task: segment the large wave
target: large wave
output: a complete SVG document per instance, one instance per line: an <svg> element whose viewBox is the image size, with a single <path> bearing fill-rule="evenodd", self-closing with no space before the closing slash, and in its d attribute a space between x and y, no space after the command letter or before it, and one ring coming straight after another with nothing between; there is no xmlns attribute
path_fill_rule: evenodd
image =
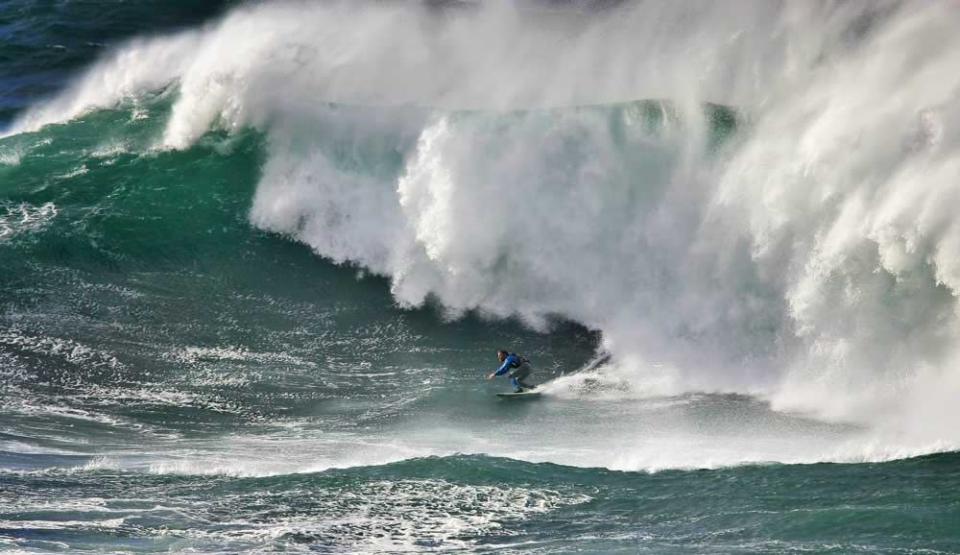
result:
<svg viewBox="0 0 960 555"><path fill-rule="evenodd" d="M179 94L159 144L165 148L186 149L211 129L260 128L267 136L269 154L249 217L259 227L293 236L334 261L353 263L390 277L397 302L415 307L434 297L455 315L472 309L493 316L518 316L537 328L559 315L600 330L611 359L600 374L639 395L701 390L746 392L769 396L774 407L869 423L922 440L960 439L953 426L960 338L960 227L953 211L960 203L960 136L956 133L960 12L947 3L847 2L629 3L602 10L545 9L502 2L442 8L387 4L277 2L244 7L206 28L129 43L95 65L62 95L25 113L8 132L17 134L172 85ZM718 125L707 102L731 106L740 114L736 131Z"/></svg>

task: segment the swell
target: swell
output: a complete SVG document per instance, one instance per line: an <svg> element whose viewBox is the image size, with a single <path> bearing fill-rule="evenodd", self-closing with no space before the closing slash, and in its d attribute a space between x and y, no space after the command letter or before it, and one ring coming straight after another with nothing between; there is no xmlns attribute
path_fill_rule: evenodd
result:
<svg viewBox="0 0 960 555"><path fill-rule="evenodd" d="M0 511L5 535L42 549L51 541L100 547L134 539L142 549L226 547L238 551L277 550L362 550L368 552L435 549L531 549L537 552L560 552L583 547L605 552L637 550L638 545L662 551L697 547L742 552L790 547L822 550L863 548L892 550L955 549L954 502L941 493L958 482L956 452L874 465L753 466L702 472L623 473L471 456L414 459L387 465L335 470L312 474L248 478L147 475L93 469L79 473L35 475L4 474L6 487L15 494L11 506ZM917 510L924 510L925 518L913 521Z"/></svg>

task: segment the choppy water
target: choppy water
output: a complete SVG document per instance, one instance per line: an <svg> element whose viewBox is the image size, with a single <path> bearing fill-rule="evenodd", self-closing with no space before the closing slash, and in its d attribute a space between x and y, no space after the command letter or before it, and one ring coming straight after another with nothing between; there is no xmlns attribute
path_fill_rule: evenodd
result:
<svg viewBox="0 0 960 555"><path fill-rule="evenodd" d="M719 552L960 552L960 465L956 453L958 229L950 204L960 198L955 58L957 12L947 4L719 4L627 3L618 6L251 3L242 6L141 1L110 7L88 2L0 3L0 271L0 551L7 552ZM506 383L483 381L504 346L532 359L543 397L523 403L497 400Z"/></svg>

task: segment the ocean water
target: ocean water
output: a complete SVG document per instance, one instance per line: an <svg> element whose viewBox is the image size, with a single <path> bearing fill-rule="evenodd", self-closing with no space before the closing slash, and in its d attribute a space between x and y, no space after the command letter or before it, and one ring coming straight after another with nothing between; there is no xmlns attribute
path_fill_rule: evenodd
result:
<svg viewBox="0 0 960 555"><path fill-rule="evenodd" d="M667 2L577 3L175 2L0 2L0 553L383 553L416 552L588 553L960 553L960 355L960 100L960 13L950 2ZM542 395L530 401L500 400L506 380L485 381L500 347L531 358Z"/></svg>

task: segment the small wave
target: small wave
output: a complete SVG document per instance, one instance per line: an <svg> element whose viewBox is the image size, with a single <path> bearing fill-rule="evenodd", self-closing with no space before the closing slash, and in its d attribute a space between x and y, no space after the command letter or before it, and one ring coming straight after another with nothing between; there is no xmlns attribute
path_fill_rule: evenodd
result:
<svg viewBox="0 0 960 555"><path fill-rule="evenodd" d="M944 441L935 441L926 443L899 445L895 443L878 438L873 440L839 449L834 453L826 457L821 461L811 461L812 463L827 462L845 464L883 463L908 460L931 456L953 453L960 451L960 443Z"/></svg>
<svg viewBox="0 0 960 555"><path fill-rule="evenodd" d="M315 367L316 363L304 360L298 357L284 353L260 352L251 351L244 347L240 346L210 347L198 347L191 346L178 349L168 354L168 358L187 364L198 364L203 362L220 361L249 361L263 363L281 363L302 366Z"/></svg>
<svg viewBox="0 0 960 555"><path fill-rule="evenodd" d="M113 142L105 144L90 152L90 157L101 159L107 159L114 158L119 155L130 151L129 145L128 145L123 142Z"/></svg>
<svg viewBox="0 0 960 555"><path fill-rule="evenodd" d="M120 428L129 425L135 428L139 426L119 418L96 411L55 404L55 399L43 398L43 404L23 400L19 403L4 403L3 409L12 413L34 416L49 416L66 419L79 420L116 428Z"/></svg>
<svg viewBox="0 0 960 555"><path fill-rule="evenodd" d="M65 180L69 179L89 173L89 169L85 164L81 164L81 165L66 172L62 174L55 175L53 179L61 180Z"/></svg>
<svg viewBox="0 0 960 555"><path fill-rule="evenodd" d="M134 289L111 283L94 283L83 281L79 281L78 287L85 290L106 292L114 294L127 299L134 299L143 298L144 294Z"/></svg>
<svg viewBox="0 0 960 555"><path fill-rule="evenodd" d="M80 520L0 520L0 528L7 529L54 530L99 529L116 529L123 525L123 518L112 519L92 521Z"/></svg>
<svg viewBox="0 0 960 555"><path fill-rule="evenodd" d="M57 357L62 359L71 364L95 367L105 367L113 369L123 368L123 364L115 357L109 353L92 348L74 340L45 336L35 336L22 333L15 329L0 331L0 345L4 345L33 354Z"/></svg>
<svg viewBox="0 0 960 555"><path fill-rule="evenodd" d="M95 456L66 452L40 452L36 449L28 447L27 452L13 451L0 451L0 474L6 474L18 476L65 476L107 470L114 471L122 469L120 463L117 459L107 456ZM18 448L20 446L12 445L10 447Z"/></svg>

